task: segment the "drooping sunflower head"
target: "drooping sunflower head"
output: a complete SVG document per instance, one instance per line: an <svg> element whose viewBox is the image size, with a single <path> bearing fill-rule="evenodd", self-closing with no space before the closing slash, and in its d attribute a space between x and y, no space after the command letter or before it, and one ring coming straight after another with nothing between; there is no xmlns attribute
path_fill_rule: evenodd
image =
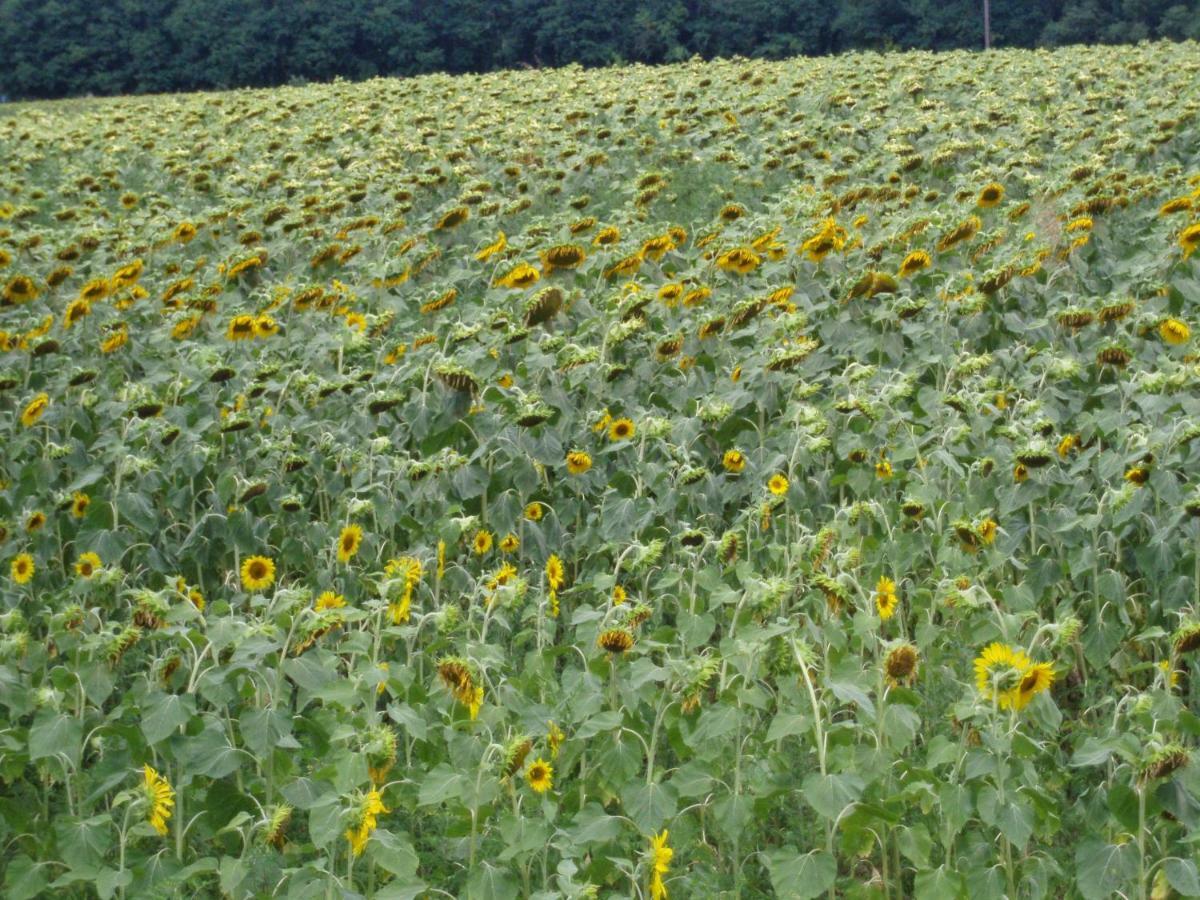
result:
<svg viewBox="0 0 1200 900"><path fill-rule="evenodd" d="M915 646L906 642L893 647L888 653L884 661L884 673L889 683L893 686L911 683L916 677L919 665L919 652Z"/></svg>
<svg viewBox="0 0 1200 900"><path fill-rule="evenodd" d="M632 648L634 641L632 633L627 628L613 628L601 632L597 639L598 646L610 653L623 653Z"/></svg>
<svg viewBox="0 0 1200 900"><path fill-rule="evenodd" d="M1175 653L1181 655L1200 648L1200 621L1193 621L1182 624L1172 635L1172 641Z"/></svg>
<svg viewBox="0 0 1200 900"><path fill-rule="evenodd" d="M932 259L929 253L923 250L914 250L907 255L902 262L899 271L900 277L909 277L924 269L929 268L932 264ZM874 286L874 279L872 282L872 289Z"/></svg>
<svg viewBox="0 0 1200 900"><path fill-rule="evenodd" d="M1167 318L1159 326L1159 333L1163 340L1169 344L1176 345L1182 345L1190 339L1190 328L1186 323L1174 318Z"/></svg>
<svg viewBox="0 0 1200 900"><path fill-rule="evenodd" d="M275 564L271 558L256 555L247 557L243 562L240 571L243 588L248 591L264 590L272 585L275 579Z"/></svg>

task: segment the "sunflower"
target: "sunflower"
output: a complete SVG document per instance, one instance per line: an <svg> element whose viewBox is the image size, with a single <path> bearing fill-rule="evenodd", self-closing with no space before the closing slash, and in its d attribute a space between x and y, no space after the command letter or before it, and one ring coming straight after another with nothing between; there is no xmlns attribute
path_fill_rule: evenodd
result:
<svg viewBox="0 0 1200 900"><path fill-rule="evenodd" d="M144 786L147 805L147 819L157 833L161 836L167 835L167 820L171 817L174 804L175 792L167 781L155 770L147 764L144 767Z"/></svg>
<svg viewBox="0 0 1200 900"><path fill-rule="evenodd" d="M20 553L12 561L10 565L10 572L12 580L16 583L22 585L28 583L32 578L36 570L36 566L31 555L27 553Z"/></svg>
<svg viewBox="0 0 1200 900"><path fill-rule="evenodd" d="M348 563L358 552L362 542L363 536L362 528L355 524L345 525L340 533L337 544L337 557L339 562Z"/></svg>
<svg viewBox="0 0 1200 900"><path fill-rule="evenodd" d="M197 231L196 226L190 222L185 221L177 225L172 233L172 239L176 242L182 244L186 244L195 238Z"/></svg>
<svg viewBox="0 0 1200 900"><path fill-rule="evenodd" d="M50 400L49 395L43 392L35 396L26 406L21 415L21 422L24 427L31 427L38 422L50 404Z"/></svg>
<svg viewBox="0 0 1200 900"><path fill-rule="evenodd" d="M622 586L618 584L613 587L611 598L612 597L613 606L622 605L627 601L627 590Z"/></svg>
<svg viewBox="0 0 1200 900"><path fill-rule="evenodd" d="M1000 709L1018 708L1020 689L1026 675L1033 665L1024 652L998 642L986 646L975 661L976 687L983 700L995 701Z"/></svg>
<svg viewBox="0 0 1200 900"><path fill-rule="evenodd" d="M383 804L381 794L373 788L369 792L360 797L354 818L355 824L345 832L345 836L350 845L351 854L355 857L361 855L372 833L377 828L377 814L390 812Z"/></svg>
<svg viewBox="0 0 1200 900"><path fill-rule="evenodd" d="M17 305L29 302L37 298L40 292L35 282L26 275L15 275L7 283L2 294L4 303L0 305Z"/></svg>
<svg viewBox="0 0 1200 900"><path fill-rule="evenodd" d="M102 566L102 562L98 554L94 552L86 552L80 556L75 565L76 574L84 578L91 578Z"/></svg>
<svg viewBox="0 0 1200 900"><path fill-rule="evenodd" d="M1067 434L1062 438L1057 446L1057 453L1061 459L1066 459L1072 451L1078 446L1079 439L1078 435L1072 434Z"/></svg>
<svg viewBox="0 0 1200 900"><path fill-rule="evenodd" d="M597 639L597 645L610 653L623 653L632 648L634 641L632 634L626 628L613 628L601 632Z"/></svg>
<svg viewBox="0 0 1200 900"><path fill-rule="evenodd" d="M592 243L597 246L608 246L619 242L621 237L619 229L615 227L609 226L601 229L595 236Z"/></svg>
<svg viewBox="0 0 1200 900"><path fill-rule="evenodd" d="M909 643L902 643L889 651L884 661L884 673L889 684L894 687L898 686L903 683L910 683L915 679L919 664L919 653L916 647Z"/></svg>
<svg viewBox="0 0 1200 900"><path fill-rule="evenodd" d="M314 608L318 611L322 611L328 609L337 609L345 606L346 602L343 596L331 590L326 590L319 595L315 601Z"/></svg>
<svg viewBox="0 0 1200 900"><path fill-rule="evenodd" d="M746 465L746 459L744 455L740 450L734 449L730 449L723 454L722 463L725 470L733 474L738 474L742 472Z"/></svg>
<svg viewBox="0 0 1200 900"><path fill-rule="evenodd" d="M557 554L551 554L546 563L545 568L545 574L547 583L551 590L555 591L562 587L565 582L565 570L562 561Z"/></svg>
<svg viewBox="0 0 1200 900"><path fill-rule="evenodd" d="M566 457L566 463L568 472L573 475L580 475L585 473L592 467L592 458L586 451L575 450L569 452Z"/></svg>
<svg viewBox="0 0 1200 900"><path fill-rule="evenodd" d="M887 576L880 576L875 589L876 597L876 605L879 616L883 621L891 618L898 603L898 599L895 582Z"/></svg>
<svg viewBox="0 0 1200 900"><path fill-rule="evenodd" d="M475 254L476 261L486 261L492 256L502 252L506 249L507 245L506 235L501 230L496 240Z"/></svg>
<svg viewBox="0 0 1200 900"><path fill-rule="evenodd" d="M143 273L144 267L144 262L140 259L135 259L134 261L118 269L114 274L112 278L112 284L114 289L118 289L130 286L136 283Z"/></svg>
<svg viewBox="0 0 1200 900"><path fill-rule="evenodd" d="M929 268L932 264L932 259L928 252L921 250L916 250L909 253L902 262L899 271L899 277L908 277L915 274L921 270Z"/></svg>
<svg viewBox="0 0 1200 900"><path fill-rule="evenodd" d="M83 298L79 298L69 303L65 310L63 317L63 327L68 329L91 313L91 306L89 301Z"/></svg>
<svg viewBox="0 0 1200 900"><path fill-rule="evenodd" d="M986 545L993 544L997 535L998 528L998 524L994 519L988 518L978 525L977 531L979 539Z"/></svg>
<svg viewBox="0 0 1200 900"><path fill-rule="evenodd" d="M493 285L516 289L525 289L539 281L541 276L537 269L527 263L520 263L506 274L495 281Z"/></svg>
<svg viewBox="0 0 1200 900"><path fill-rule="evenodd" d="M618 441L630 438L636 433L636 428L633 422L627 418L614 419L608 429L608 436L611 441Z"/></svg>
<svg viewBox="0 0 1200 900"><path fill-rule="evenodd" d="M761 257L748 247L737 247L719 256L717 260L717 265L720 269L741 274L748 274L758 267L762 262Z"/></svg>
<svg viewBox="0 0 1200 900"><path fill-rule="evenodd" d="M469 208L465 206L459 206L451 209L441 216L441 217L434 226L434 230L446 230L454 228L468 220L470 216Z"/></svg>
<svg viewBox="0 0 1200 900"><path fill-rule="evenodd" d="M1159 325L1159 333L1163 340L1172 345L1180 345L1186 343L1190 338L1190 330L1187 324L1177 319L1168 318Z"/></svg>
<svg viewBox="0 0 1200 900"><path fill-rule="evenodd" d="M256 336L256 320L254 316L248 315L239 315L233 317L229 322L226 333L226 338L231 341L236 341L252 339Z"/></svg>
<svg viewBox="0 0 1200 900"><path fill-rule="evenodd" d="M1055 676L1052 666L1047 663L1037 663L1029 666L1024 672L1018 685L1014 699L1014 707L1018 710L1022 709L1039 693L1046 690L1053 684Z"/></svg>
<svg viewBox="0 0 1200 900"><path fill-rule="evenodd" d="M1028 478L1028 468L1025 463L1017 462L1014 467L1013 472L1013 477L1014 483L1020 484L1025 482Z"/></svg>
<svg viewBox="0 0 1200 900"><path fill-rule="evenodd" d="M650 848L651 878L649 887L651 900L666 900L668 895L663 880L663 875L667 874L674 854L674 850L667 845L669 831L665 828L661 833L650 838Z"/></svg>
<svg viewBox="0 0 1200 900"><path fill-rule="evenodd" d="M544 271L548 274L558 269L575 269L586 260L586 253L581 246L573 244L564 244L551 247L541 253L541 257Z"/></svg>
<svg viewBox="0 0 1200 900"><path fill-rule="evenodd" d="M1184 229L1177 240L1184 253L1184 259L1188 259L1200 246L1200 221Z"/></svg>
<svg viewBox="0 0 1200 900"><path fill-rule="evenodd" d="M530 787L539 794L544 793L552 787L553 769L549 763L539 757L530 766L526 773L526 777Z"/></svg>
<svg viewBox="0 0 1200 900"><path fill-rule="evenodd" d="M509 532L499 543L499 547L500 551L507 554L515 552L520 546L520 541L516 534Z"/></svg>
<svg viewBox="0 0 1200 900"><path fill-rule="evenodd" d="M250 556L243 561L240 572L243 588L248 591L256 591L266 589L274 583L275 577L275 564L270 558L261 556Z"/></svg>
<svg viewBox="0 0 1200 900"><path fill-rule="evenodd" d="M887 480L893 476L893 468L890 462L885 458L876 463L875 468L876 476L880 479Z"/></svg>
<svg viewBox="0 0 1200 900"><path fill-rule="evenodd" d="M487 553L492 549L493 543L493 536L491 532L487 530L478 530L475 535L472 542L474 552L478 555L483 555Z"/></svg>
<svg viewBox="0 0 1200 900"><path fill-rule="evenodd" d="M38 531L45 525L47 518L43 512L39 511L35 511L27 517L24 527L26 531L30 533Z"/></svg>
<svg viewBox="0 0 1200 900"><path fill-rule="evenodd" d="M523 513L526 519L533 522L540 522L544 515L544 508L542 504L536 501L531 501L525 507Z"/></svg>
<svg viewBox="0 0 1200 900"><path fill-rule="evenodd" d="M982 208L989 208L994 207L1000 203L1004 198L1005 190L1001 184L993 182L985 186L980 192L977 198L977 205Z"/></svg>
<svg viewBox="0 0 1200 900"><path fill-rule="evenodd" d="M768 480L768 486L770 493L776 496L781 496L787 493L789 486L789 481L787 477L781 473L777 473Z"/></svg>

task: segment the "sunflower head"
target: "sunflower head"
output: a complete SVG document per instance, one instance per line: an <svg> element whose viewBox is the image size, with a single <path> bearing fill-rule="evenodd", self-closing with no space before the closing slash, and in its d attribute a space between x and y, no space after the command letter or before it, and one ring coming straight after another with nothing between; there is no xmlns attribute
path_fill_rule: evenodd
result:
<svg viewBox="0 0 1200 900"><path fill-rule="evenodd" d="M544 793L552 787L553 770L552 765L539 757L530 766L526 773L527 780L531 788L538 793Z"/></svg>
<svg viewBox="0 0 1200 900"><path fill-rule="evenodd" d="M350 524L343 527L339 535L337 546L337 557L340 563L348 563L359 551L363 537L363 532L361 527L355 524Z"/></svg>
<svg viewBox="0 0 1200 900"><path fill-rule="evenodd" d="M632 648L634 641L633 636L627 628L614 628L603 631L598 637L597 642L598 646L610 653L623 653Z"/></svg>
<svg viewBox="0 0 1200 900"><path fill-rule="evenodd" d="M242 583L245 590L252 591L264 590L272 585L275 579L275 564L271 558L256 555L247 557L243 562L240 571Z"/></svg>
<svg viewBox="0 0 1200 900"><path fill-rule="evenodd" d="M919 664L919 652L915 646L906 642L893 647L888 653L884 661L884 673L889 683L893 686L911 683L916 677Z"/></svg>

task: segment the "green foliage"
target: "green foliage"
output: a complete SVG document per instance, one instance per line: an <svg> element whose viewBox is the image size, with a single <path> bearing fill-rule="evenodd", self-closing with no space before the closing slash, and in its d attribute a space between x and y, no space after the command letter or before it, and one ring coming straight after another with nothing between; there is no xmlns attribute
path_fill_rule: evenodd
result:
<svg viewBox="0 0 1200 900"><path fill-rule="evenodd" d="M5 64L0 67L0 98L41 98L279 85L298 82L447 71L457 73L526 67L678 62L697 54L705 58L741 56L774 59L858 49L973 49L983 43L982 0L681 0L442 0L438 2L346 0L113 0L99 4L81 0L0 0L0 45L6 48ZM1158 0L990 0L995 47L1054 46L1075 43L1129 44L1149 38L1200 39L1200 0L1183 0L1168 7Z"/></svg>

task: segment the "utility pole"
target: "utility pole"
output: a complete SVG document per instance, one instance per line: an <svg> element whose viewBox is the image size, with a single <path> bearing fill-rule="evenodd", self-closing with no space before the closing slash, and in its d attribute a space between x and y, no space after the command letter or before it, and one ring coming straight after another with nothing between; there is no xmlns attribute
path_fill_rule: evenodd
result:
<svg viewBox="0 0 1200 900"><path fill-rule="evenodd" d="M990 13L990 0L983 0L984 33L985 50L991 50L991 36Z"/></svg>

